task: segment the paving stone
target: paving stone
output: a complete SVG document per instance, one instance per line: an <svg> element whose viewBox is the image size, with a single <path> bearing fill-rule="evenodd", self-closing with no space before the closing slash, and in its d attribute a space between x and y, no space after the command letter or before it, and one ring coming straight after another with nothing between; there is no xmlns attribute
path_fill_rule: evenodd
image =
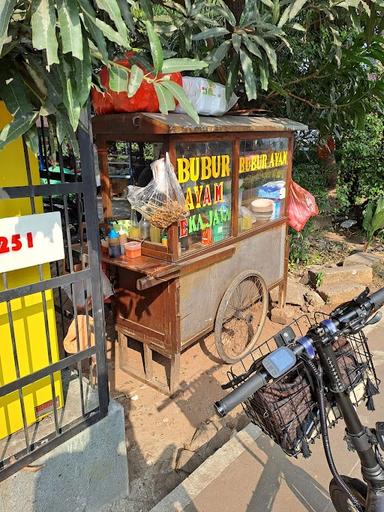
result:
<svg viewBox="0 0 384 512"><path fill-rule="evenodd" d="M366 265L364 266L374 267L381 264L384 264L384 258L377 255L371 253L363 252L357 252L344 259L343 266Z"/></svg>
<svg viewBox="0 0 384 512"><path fill-rule="evenodd" d="M365 286L361 284L335 283L331 283L333 284L323 285L317 290L319 294L324 300L326 303L331 304L338 305L353 299L365 290Z"/></svg>
<svg viewBox="0 0 384 512"><path fill-rule="evenodd" d="M320 281L320 287L336 284L341 284L345 285L352 284L364 284L366 285L372 283L373 273L372 268L366 265L348 265L346 266L335 267L312 270L314 269L309 270L310 279L312 284L317 287L317 286Z"/></svg>

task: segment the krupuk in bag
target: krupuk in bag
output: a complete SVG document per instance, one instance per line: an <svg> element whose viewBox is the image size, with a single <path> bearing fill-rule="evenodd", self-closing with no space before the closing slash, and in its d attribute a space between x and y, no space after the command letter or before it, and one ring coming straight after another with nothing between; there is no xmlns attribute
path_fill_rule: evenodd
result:
<svg viewBox="0 0 384 512"><path fill-rule="evenodd" d="M170 160L167 152L165 157L154 161L151 165L153 176L152 181L145 187L129 186L127 197L132 206L132 208L139 212L153 225L161 229L165 229L185 216L186 214L185 200L183 191L176 177L173 167Z"/></svg>
<svg viewBox="0 0 384 512"><path fill-rule="evenodd" d="M315 199L312 194L292 180L290 188L290 192L288 206L288 225L297 231L301 231L310 217L318 215L319 211Z"/></svg>

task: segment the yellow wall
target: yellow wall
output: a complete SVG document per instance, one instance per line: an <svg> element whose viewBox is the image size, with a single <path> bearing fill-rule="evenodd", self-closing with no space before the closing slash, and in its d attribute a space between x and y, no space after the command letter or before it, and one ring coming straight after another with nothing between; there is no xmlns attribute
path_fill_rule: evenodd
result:
<svg viewBox="0 0 384 512"><path fill-rule="evenodd" d="M11 301L20 372L21 377L27 375L48 365L47 340L42 303L42 293L37 293L17 299ZM27 179L22 141L18 139L0 150L0 187L28 185ZM6 304L0 302L0 386L16 380L16 376ZM18 391L0 398L0 439L24 427L23 426ZM52 400L50 378L47 377L24 388L23 393L28 424L32 424L43 417L36 415L35 407L48 402ZM0 199L0 218L31 214L31 205L29 199L5 200ZM39 275L37 266L7 273L8 287L11 288L39 281ZM51 342L52 361L58 361L59 357L54 306L52 291L46 292L48 315L49 331ZM38 162L34 154L29 152L33 184L39 184ZM58 371L54 376L56 395L59 401L62 406L62 393L61 376ZM10 117L3 103L0 102L0 129L9 121ZM36 213L43 212L42 198L35 201ZM50 277L49 265L44 265L43 271L45 279ZM3 286L0 267L0 291Z"/></svg>

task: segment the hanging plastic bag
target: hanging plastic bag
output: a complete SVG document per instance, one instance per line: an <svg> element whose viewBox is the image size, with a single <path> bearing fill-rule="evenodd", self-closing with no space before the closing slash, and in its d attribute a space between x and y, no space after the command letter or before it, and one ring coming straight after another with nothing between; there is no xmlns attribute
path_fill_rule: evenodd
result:
<svg viewBox="0 0 384 512"><path fill-rule="evenodd" d="M129 186L127 196L128 200L131 204L132 208L139 212L153 225L161 229L165 229L175 222L186 216L185 198L181 187L176 177L173 167L170 160L167 152L165 158L158 159L151 164L153 179L146 187Z"/></svg>
<svg viewBox="0 0 384 512"><path fill-rule="evenodd" d="M315 199L312 194L292 180L290 189L290 193L288 205L288 225L297 231L301 231L310 217L318 215L319 211Z"/></svg>
<svg viewBox="0 0 384 512"><path fill-rule="evenodd" d="M235 105L238 99L238 98L234 93L227 102L226 95L225 86L207 79L199 77L192 77L184 76L182 79L183 88L188 97L198 114L205 115L214 115L219 116L223 115ZM176 113L184 113L184 111L180 105L176 109Z"/></svg>

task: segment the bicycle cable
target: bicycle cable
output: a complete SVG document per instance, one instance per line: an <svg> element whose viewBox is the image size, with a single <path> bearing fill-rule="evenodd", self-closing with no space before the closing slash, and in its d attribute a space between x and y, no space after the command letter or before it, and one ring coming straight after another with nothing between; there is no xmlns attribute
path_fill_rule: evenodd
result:
<svg viewBox="0 0 384 512"><path fill-rule="evenodd" d="M307 366L314 376L317 382L317 396L320 416L321 434L323 446L329 468L336 482L345 492L357 510L357 512L364 512L360 504L357 500L341 477L337 470L333 457L329 439L324 392L323 373L321 367L317 367L313 362L302 356L303 363Z"/></svg>

